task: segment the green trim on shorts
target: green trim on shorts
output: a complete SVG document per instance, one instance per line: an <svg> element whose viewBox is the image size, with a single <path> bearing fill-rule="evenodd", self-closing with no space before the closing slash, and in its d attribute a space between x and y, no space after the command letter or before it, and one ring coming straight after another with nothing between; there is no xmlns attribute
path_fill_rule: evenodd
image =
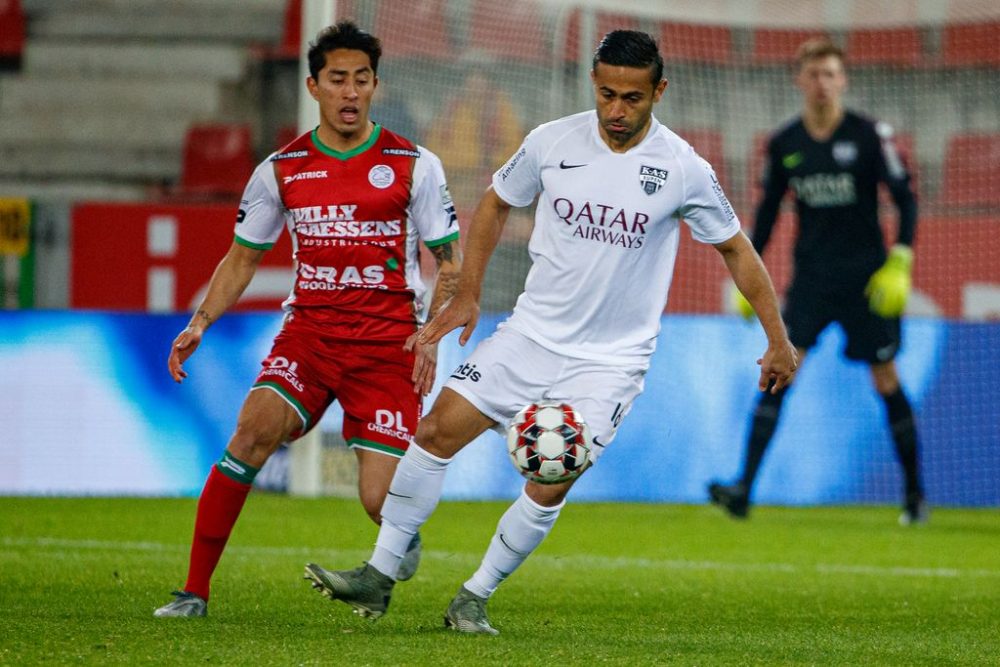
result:
<svg viewBox="0 0 1000 667"><path fill-rule="evenodd" d="M347 441L347 445L352 448L356 448L370 450L395 456L400 458L406 453L402 449L361 438L353 438Z"/></svg>
<svg viewBox="0 0 1000 667"><path fill-rule="evenodd" d="M238 244L256 250L268 250L273 247L274 243L254 243L243 238L238 235L234 235L234 241Z"/></svg>
<svg viewBox="0 0 1000 667"><path fill-rule="evenodd" d="M263 381L254 384L251 390L259 388L269 388L278 393L281 397L285 399L298 414L303 423L302 431L303 435L310 427L310 421L311 417L308 412L297 399L290 395L286 389L277 383L267 381Z"/></svg>

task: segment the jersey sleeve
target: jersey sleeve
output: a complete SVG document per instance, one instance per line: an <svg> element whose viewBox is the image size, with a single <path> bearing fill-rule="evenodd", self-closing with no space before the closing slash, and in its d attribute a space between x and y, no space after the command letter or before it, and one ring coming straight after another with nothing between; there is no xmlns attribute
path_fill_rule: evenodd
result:
<svg viewBox="0 0 1000 667"><path fill-rule="evenodd" d="M459 239L459 227L454 205L448 189L444 172L439 158L433 153L422 147L418 147L420 155L415 161L411 198L408 210L408 217L416 227L418 234L426 246L432 247Z"/></svg>
<svg viewBox="0 0 1000 667"><path fill-rule="evenodd" d="M541 189L540 166L541 162L539 133L536 127L525 139L515 154L493 174L492 181L493 189L502 200L515 207L529 206Z"/></svg>
<svg viewBox="0 0 1000 667"><path fill-rule="evenodd" d="M264 250L270 249L278 239L284 226L284 207L281 201L272 162L268 159L257 167L250 178L243 193L234 233L236 242L247 247Z"/></svg>
<svg viewBox="0 0 1000 667"><path fill-rule="evenodd" d="M893 129L887 122L876 122L875 130L879 144L879 177L887 186L891 196L899 211L899 221L898 242L907 245L913 245L917 216L917 202L910 184L910 176L896 146Z"/></svg>
<svg viewBox="0 0 1000 667"><path fill-rule="evenodd" d="M740 231L740 223L718 180L712 167L708 162L689 149L690 153L682 158L683 174L685 181L685 202L680 211L681 216L689 227L694 238L702 243L714 244L723 242L731 238Z"/></svg>
<svg viewBox="0 0 1000 667"><path fill-rule="evenodd" d="M788 187L788 176L782 164L776 137L772 137L768 142L764 176L763 181L763 196L756 211L754 222L754 227L751 239L757 253L762 254L769 240L780 209L781 202Z"/></svg>

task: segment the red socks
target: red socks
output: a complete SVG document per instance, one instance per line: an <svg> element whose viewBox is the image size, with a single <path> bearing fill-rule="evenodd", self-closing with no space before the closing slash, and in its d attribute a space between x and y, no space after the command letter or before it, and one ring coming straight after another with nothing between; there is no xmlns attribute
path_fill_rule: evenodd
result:
<svg viewBox="0 0 1000 667"><path fill-rule="evenodd" d="M187 580L183 589L208 601L209 596L210 580L252 485L235 480L220 471L217 465L213 465L200 497L198 505Z"/></svg>

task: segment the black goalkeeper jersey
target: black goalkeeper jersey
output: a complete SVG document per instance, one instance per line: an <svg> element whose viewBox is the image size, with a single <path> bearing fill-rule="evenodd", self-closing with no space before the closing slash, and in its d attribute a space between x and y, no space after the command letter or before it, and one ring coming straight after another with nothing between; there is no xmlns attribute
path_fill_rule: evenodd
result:
<svg viewBox="0 0 1000 667"><path fill-rule="evenodd" d="M899 243L912 244L916 218L916 203L909 184L909 176L894 146L891 127L884 123L878 123L847 110L842 122L826 141L817 141L809 135L801 119L797 119L777 132L769 141L763 199L757 211L752 244L762 254L777 218L782 197L789 188L794 192L799 225L795 251L795 280L805 280L826 292L844 292L862 289L870 276L887 258L878 216L878 184L885 181L900 212Z"/></svg>

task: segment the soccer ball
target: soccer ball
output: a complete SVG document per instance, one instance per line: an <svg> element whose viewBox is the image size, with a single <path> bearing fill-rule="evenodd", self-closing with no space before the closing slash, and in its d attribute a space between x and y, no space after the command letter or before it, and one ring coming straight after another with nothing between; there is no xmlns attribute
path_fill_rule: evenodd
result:
<svg viewBox="0 0 1000 667"><path fill-rule="evenodd" d="M568 404L555 401L541 401L527 406L518 412L507 431L508 452L515 467L521 475L531 481L543 484L552 484L570 481L580 475L591 460L590 431L579 413Z"/></svg>

